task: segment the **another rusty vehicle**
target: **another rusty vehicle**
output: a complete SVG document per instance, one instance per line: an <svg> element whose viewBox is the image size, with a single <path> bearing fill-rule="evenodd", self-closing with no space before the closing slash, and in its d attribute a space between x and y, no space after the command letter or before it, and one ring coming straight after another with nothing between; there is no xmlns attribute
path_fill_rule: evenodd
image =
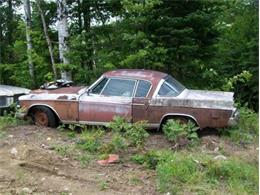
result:
<svg viewBox="0 0 260 195"><path fill-rule="evenodd" d="M191 120L200 128L205 128L207 127L220 128L235 124L239 115L238 110L234 107L233 92L206 91L204 90L191 90L186 88L171 76L167 74L160 72L148 70L129 70L123 69L104 73L98 80L89 87L66 87L53 90L45 90L41 89L33 91L29 94L19 98L21 107L24 112L18 114L21 118L30 116L36 124L54 127L59 123L69 124L74 123L93 125L105 125L112 120L114 116L119 116L127 118L131 122L146 120L150 128L158 128L169 119Z"/></svg>
<svg viewBox="0 0 260 195"><path fill-rule="evenodd" d="M25 94L27 94L31 91L28 89L14 86L6 85L0 85L0 113L1 115L4 111L9 109L12 104L18 101L18 97Z"/></svg>

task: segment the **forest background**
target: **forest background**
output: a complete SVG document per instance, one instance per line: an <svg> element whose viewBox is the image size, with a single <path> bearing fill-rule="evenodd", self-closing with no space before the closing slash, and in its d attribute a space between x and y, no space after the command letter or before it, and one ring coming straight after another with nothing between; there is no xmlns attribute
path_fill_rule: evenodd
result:
<svg viewBox="0 0 260 195"><path fill-rule="evenodd" d="M73 81L78 85L89 85L105 71L121 68L150 69L166 72L174 76L188 88L217 90L234 91L237 104L251 108L258 112L259 77L258 58L258 0L223 0L219 1L201 0L77 0L30 0L0 0L0 83L31 88L36 88L46 82L51 81L64 75L71 76Z"/></svg>

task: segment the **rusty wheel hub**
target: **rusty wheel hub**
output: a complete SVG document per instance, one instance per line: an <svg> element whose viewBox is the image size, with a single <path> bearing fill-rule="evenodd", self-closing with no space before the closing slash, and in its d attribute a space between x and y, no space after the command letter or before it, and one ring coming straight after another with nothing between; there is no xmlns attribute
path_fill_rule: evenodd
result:
<svg viewBox="0 0 260 195"><path fill-rule="evenodd" d="M44 126L48 126L48 118L47 114L41 111L36 111L35 115L34 116L36 125Z"/></svg>

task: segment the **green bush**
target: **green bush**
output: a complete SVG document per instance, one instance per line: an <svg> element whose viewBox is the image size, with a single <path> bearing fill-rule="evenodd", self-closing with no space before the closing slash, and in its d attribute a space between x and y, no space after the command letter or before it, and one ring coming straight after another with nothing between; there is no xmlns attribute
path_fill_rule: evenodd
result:
<svg viewBox="0 0 260 195"><path fill-rule="evenodd" d="M102 142L102 138L105 132L100 129L94 130L95 129L87 131L86 129L82 134L81 133L80 140L78 142L80 148L87 151L92 152L97 152L100 147Z"/></svg>
<svg viewBox="0 0 260 195"><path fill-rule="evenodd" d="M181 123L181 121L172 119L169 119L163 126L163 131L167 138L167 139L176 143L182 138L186 138L192 141L193 142L198 141L197 128L193 122L189 121L187 122L189 123Z"/></svg>
<svg viewBox="0 0 260 195"><path fill-rule="evenodd" d="M122 151L126 149L128 145L127 146L127 142L125 138L119 134L114 134L112 138L110 143L113 147L113 152L117 152Z"/></svg>
<svg viewBox="0 0 260 195"><path fill-rule="evenodd" d="M112 119L114 120L110 122L107 126L108 128L112 130L112 132L117 133L123 133L127 131L131 128L131 124L127 122L127 120L125 118L117 116L116 116Z"/></svg>
<svg viewBox="0 0 260 195"><path fill-rule="evenodd" d="M6 127L9 126L13 126L18 124L19 122L15 117L9 114L8 115L0 116L0 130L1 130Z"/></svg>
<svg viewBox="0 0 260 195"><path fill-rule="evenodd" d="M125 133L125 135L126 139L131 143L129 144L133 146L142 147L144 144L145 140L149 135L146 131L145 129L147 125L147 123L143 121L139 121L131 125L131 126Z"/></svg>
<svg viewBox="0 0 260 195"><path fill-rule="evenodd" d="M252 142L258 139L259 131L259 121L258 114L251 110L245 107L242 107L239 109L240 113L240 117L239 122L236 126L225 129L222 130L222 134L227 135L231 138L232 141L240 143L247 144Z"/></svg>
<svg viewBox="0 0 260 195"><path fill-rule="evenodd" d="M131 124L126 121L127 120L121 117L114 117L113 121L111 121L107 127L111 129L114 133L122 135L127 141L129 144L129 145L133 146L142 147L144 144L145 140L149 135L146 131L145 129L147 125L148 124L144 121L139 121L135 123Z"/></svg>
<svg viewBox="0 0 260 195"><path fill-rule="evenodd" d="M99 152L103 154L115 153L123 151L128 147L126 139L120 134L119 133L115 133L112 137L109 143L104 144L100 147Z"/></svg>

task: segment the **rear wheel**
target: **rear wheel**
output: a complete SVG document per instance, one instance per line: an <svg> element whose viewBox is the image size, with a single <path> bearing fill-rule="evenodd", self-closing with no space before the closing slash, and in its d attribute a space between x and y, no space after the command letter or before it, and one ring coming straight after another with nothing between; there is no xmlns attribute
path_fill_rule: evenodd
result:
<svg viewBox="0 0 260 195"><path fill-rule="evenodd" d="M48 127L46 126L52 127L56 127L56 118L54 113L48 108L43 106L39 106L35 108L34 108L31 114L32 118L32 119L36 125L43 126Z"/></svg>

